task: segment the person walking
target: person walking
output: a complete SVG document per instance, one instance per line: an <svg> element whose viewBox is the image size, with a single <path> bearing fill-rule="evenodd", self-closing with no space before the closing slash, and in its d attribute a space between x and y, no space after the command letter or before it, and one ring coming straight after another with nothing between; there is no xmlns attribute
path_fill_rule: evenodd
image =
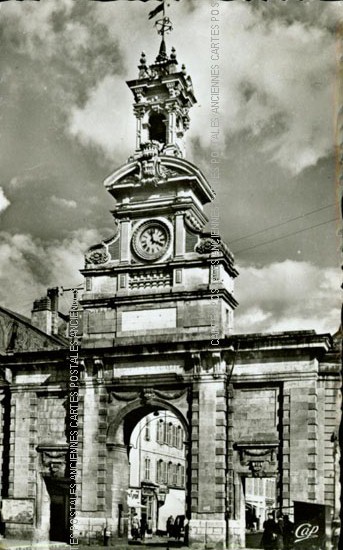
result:
<svg viewBox="0 0 343 550"><path fill-rule="evenodd" d="M335 518L332 523L332 550L338 550L339 546L340 532L340 520L339 518Z"/></svg>
<svg viewBox="0 0 343 550"><path fill-rule="evenodd" d="M146 515L142 515L140 522L140 537L143 542L145 539L146 530L147 528Z"/></svg>
<svg viewBox="0 0 343 550"><path fill-rule="evenodd" d="M147 520L147 538L152 538L153 530L153 524L151 516L149 516Z"/></svg>
<svg viewBox="0 0 343 550"><path fill-rule="evenodd" d="M261 541L262 546L264 550L274 550L277 548L276 543L277 539L278 527L274 519L273 513L269 513L267 517L263 524L263 533Z"/></svg>
<svg viewBox="0 0 343 550"><path fill-rule="evenodd" d="M294 523L289 520L289 516L285 514L284 518L283 527L283 540L284 550L291 550L293 549L294 541Z"/></svg>
<svg viewBox="0 0 343 550"><path fill-rule="evenodd" d="M167 535L170 537L172 537L174 532L174 519L172 515L168 517L167 522L166 529L167 527Z"/></svg>
<svg viewBox="0 0 343 550"><path fill-rule="evenodd" d="M277 534L276 542L276 546L277 550L283 550L284 548L284 522L283 517L284 516L280 515L277 522L276 529L276 536Z"/></svg>
<svg viewBox="0 0 343 550"><path fill-rule="evenodd" d="M181 536L181 532L183 527L183 516L177 516L174 523L174 536L176 540L180 540Z"/></svg>
<svg viewBox="0 0 343 550"><path fill-rule="evenodd" d="M138 540L139 536L139 532L140 526L139 522L138 515L136 512L133 516L131 523L131 535L133 540Z"/></svg>

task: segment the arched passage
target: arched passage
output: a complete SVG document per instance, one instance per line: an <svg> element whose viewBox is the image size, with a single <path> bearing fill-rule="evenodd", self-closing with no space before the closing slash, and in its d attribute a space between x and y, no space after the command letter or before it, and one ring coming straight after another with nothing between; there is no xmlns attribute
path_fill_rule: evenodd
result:
<svg viewBox="0 0 343 550"><path fill-rule="evenodd" d="M147 402L137 399L123 406L109 422L107 434L107 478L106 507L111 515L113 537L121 539L129 536L130 515L135 505L129 500L134 497L138 499L137 504L138 508L145 508L151 513L154 532L161 530L161 525L166 523L166 518L159 516L159 507L164 508L164 516L166 507L166 498L170 507L172 494L181 493L181 484L183 488L182 510L178 509L175 514L185 516L189 510L187 474L189 461L188 451L189 430L187 420L177 407L162 399L156 397ZM165 468L159 468L156 452L153 453L151 461L141 462L140 468L145 468L145 480L141 483L143 476L138 481L130 483L130 462L137 453L138 446L145 451L145 456L148 449L137 442L142 440L145 433L145 427L149 427L154 438L158 432L162 420L171 432L166 434L168 441L164 447L174 447L171 460L163 460ZM166 486L165 495L161 494L159 483ZM177 454L181 452L182 448L183 460L177 459ZM142 487L136 493L130 487ZM182 437L178 436L177 427L182 431ZM145 509L143 514L139 514L140 518L144 515L148 518ZM152 507L152 495L155 500ZM151 478L147 473L150 468ZM168 486L174 486L173 490Z"/></svg>
<svg viewBox="0 0 343 550"><path fill-rule="evenodd" d="M107 440L106 442L108 446L118 443L129 444L129 441L132 431L138 422L148 414L161 410L167 410L174 414L180 421L185 432L187 443L189 438L189 425L187 420L182 412L177 407L165 400L154 396L148 403L142 404L142 400L136 399L124 407L110 420L107 432Z"/></svg>

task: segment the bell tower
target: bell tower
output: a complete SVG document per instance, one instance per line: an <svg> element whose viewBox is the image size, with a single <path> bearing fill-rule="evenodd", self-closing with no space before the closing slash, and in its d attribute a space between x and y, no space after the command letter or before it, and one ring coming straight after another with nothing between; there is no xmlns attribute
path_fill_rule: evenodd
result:
<svg viewBox="0 0 343 550"><path fill-rule="evenodd" d="M147 66L146 55L142 52L140 60L138 79L127 82L134 96L134 113L137 121L136 128L136 148L138 155L146 143L155 142L160 153L183 158L185 154L184 134L189 127L189 110L196 101L190 76L186 72L184 64L179 72L178 63L175 48L171 49L170 57L166 52L165 42L162 38L160 49L155 61L152 65Z"/></svg>
<svg viewBox="0 0 343 550"><path fill-rule="evenodd" d="M104 183L106 189L116 202L113 212L117 230L112 238L90 248L86 253L83 273L86 283L82 301L84 312L83 347L112 347L115 343L177 341L209 339L214 345L231 332L233 327L233 312L237 304L233 294L236 271L232 255L216 231L209 232L204 229L208 221L203 206L214 199L215 194L202 172L185 158L184 138L190 122L189 111L196 101L191 80L184 65L179 69L175 48L167 53L163 28L161 44L155 61L149 65L144 53L141 54L137 79L126 82L134 97L133 109L136 120L136 149L126 163L107 177Z"/></svg>

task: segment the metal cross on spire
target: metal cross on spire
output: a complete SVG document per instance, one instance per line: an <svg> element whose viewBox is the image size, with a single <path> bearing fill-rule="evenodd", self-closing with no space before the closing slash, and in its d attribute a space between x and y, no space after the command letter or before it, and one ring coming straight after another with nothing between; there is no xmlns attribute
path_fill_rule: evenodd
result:
<svg viewBox="0 0 343 550"><path fill-rule="evenodd" d="M152 19L161 12L163 13L163 17L155 21L155 26L157 29L158 34L162 35L162 43L164 40L165 34L171 31L173 27L171 22L168 16L166 16L166 0L161 0L160 4L153 10L149 14L149 19Z"/></svg>

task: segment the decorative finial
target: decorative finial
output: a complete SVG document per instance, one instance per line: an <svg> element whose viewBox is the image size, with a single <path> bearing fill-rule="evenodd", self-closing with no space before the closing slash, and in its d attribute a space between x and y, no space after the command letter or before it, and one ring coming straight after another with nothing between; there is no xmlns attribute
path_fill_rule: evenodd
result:
<svg viewBox="0 0 343 550"><path fill-rule="evenodd" d="M176 53L176 51L174 47L172 47L170 57L170 63L169 72L171 73L175 73L176 71L176 67L178 63Z"/></svg>
<svg viewBox="0 0 343 550"><path fill-rule="evenodd" d="M143 78L148 75L147 74L146 56L144 52L141 53L140 61L140 65L138 66L139 70L139 78Z"/></svg>
<svg viewBox="0 0 343 550"><path fill-rule="evenodd" d="M185 64L182 64L182 67L181 67L183 75L185 75L186 77L187 73L187 72Z"/></svg>

